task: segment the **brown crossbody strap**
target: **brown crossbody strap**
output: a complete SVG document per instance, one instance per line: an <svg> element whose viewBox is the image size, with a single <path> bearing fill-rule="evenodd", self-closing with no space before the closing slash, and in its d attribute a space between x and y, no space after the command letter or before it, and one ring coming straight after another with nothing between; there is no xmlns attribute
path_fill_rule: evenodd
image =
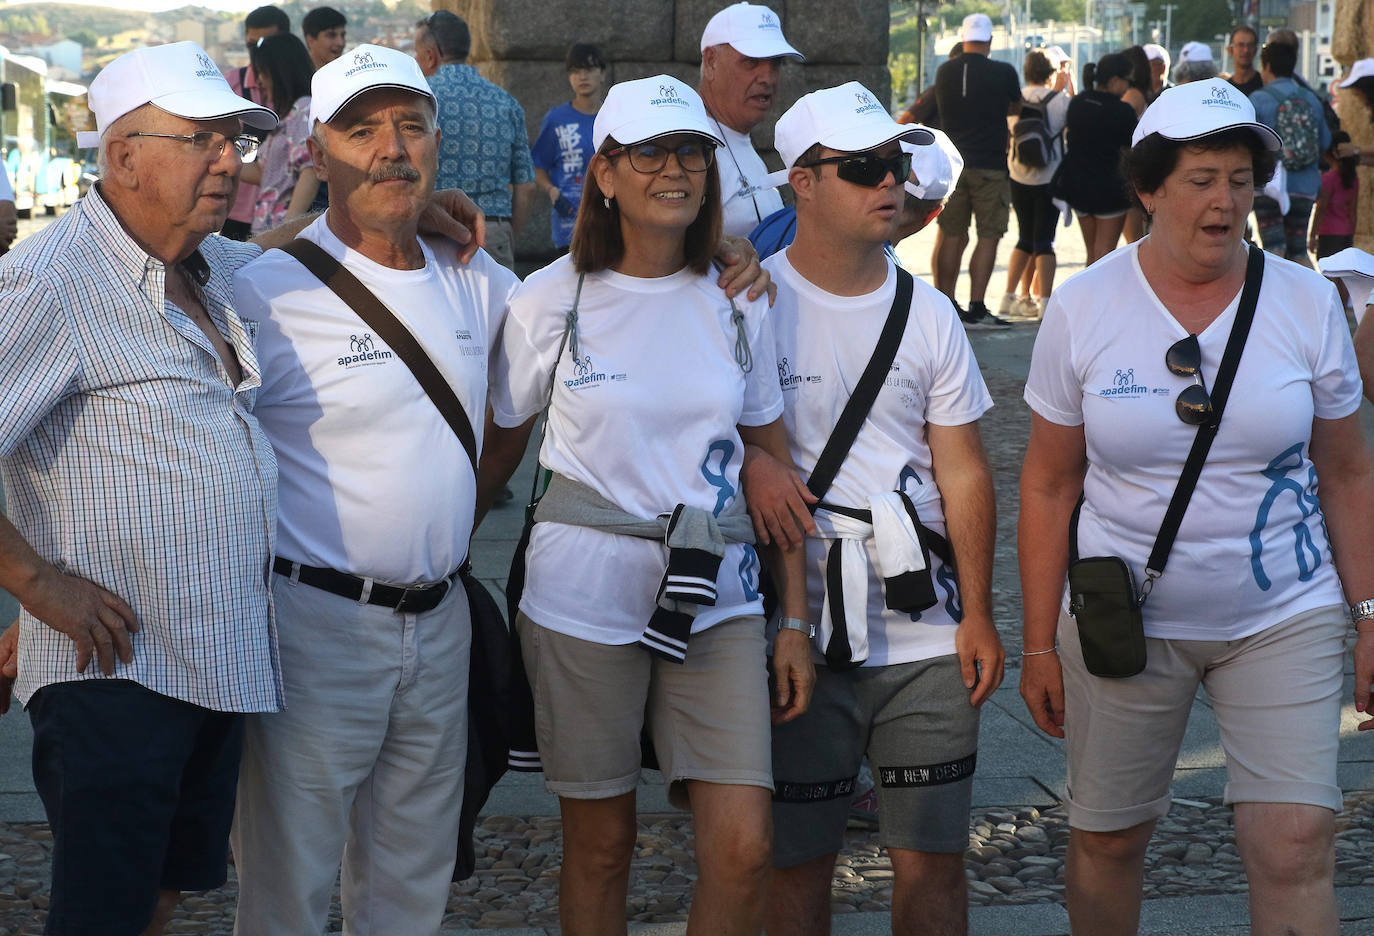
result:
<svg viewBox="0 0 1374 936"><path fill-rule="evenodd" d="M317 244L304 238L297 238L281 249L298 261L330 289L399 356L455 433L471 461L475 476L478 462L475 434L469 417L452 388L414 336L385 304L337 260Z"/></svg>

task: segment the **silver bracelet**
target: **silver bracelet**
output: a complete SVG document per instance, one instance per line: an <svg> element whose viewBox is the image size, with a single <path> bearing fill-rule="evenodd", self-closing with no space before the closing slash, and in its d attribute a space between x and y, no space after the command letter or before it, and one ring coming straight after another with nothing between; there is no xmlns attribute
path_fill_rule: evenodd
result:
<svg viewBox="0 0 1374 936"><path fill-rule="evenodd" d="M1047 649L1035 651L1022 651L1021 656L1024 657L1043 655L1057 652L1058 648L1059 647L1055 646Z"/></svg>

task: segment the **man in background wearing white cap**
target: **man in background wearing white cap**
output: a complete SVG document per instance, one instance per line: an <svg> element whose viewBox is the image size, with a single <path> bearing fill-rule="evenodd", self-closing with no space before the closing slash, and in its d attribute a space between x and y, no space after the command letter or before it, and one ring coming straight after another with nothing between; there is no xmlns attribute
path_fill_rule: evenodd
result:
<svg viewBox="0 0 1374 936"><path fill-rule="evenodd" d="M1171 86L1169 82L1169 73L1171 65L1171 59L1167 50L1162 46L1156 43L1149 43L1143 47L1150 65L1151 75L1151 100L1164 90Z"/></svg>
<svg viewBox="0 0 1374 936"><path fill-rule="evenodd" d="M983 299L996 261L997 246L1009 223L1011 196L1007 160L1008 116L1019 111L1021 95L1017 72L1011 65L990 60L992 21L984 14L969 14L962 23L963 55L938 67L935 84L942 127L954 141L964 159L965 169L953 195L938 221L941 237L934 268L935 286L953 301L971 221L976 222L977 242L969 261L970 303L967 312L955 304L965 325L979 327L1007 325L988 311Z"/></svg>
<svg viewBox="0 0 1374 936"><path fill-rule="evenodd" d="M282 465L273 584L287 709L248 723L233 842L240 887L236 932L243 935L322 932L342 857L344 926L351 933L434 933L442 920L456 851L466 752L469 609L457 572L467 553L475 509L475 473L461 442L398 354L302 264L286 253L270 250L234 278L238 307L245 320L256 323L265 379L255 409ZM415 60L395 50L365 44L316 71L312 81L310 149L317 173L330 184L331 207L299 235L331 256L393 310L433 360L468 412L480 452L487 391L486 368L516 276L482 251L465 265L418 238L418 222L435 184L440 140L433 95Z"/></svg>
<svg viewBox="0 0 1374 936"><path fill-rule="evenodd" d="M783 206L780 194L763 180L769 171L754 148L749 132L767 117L776 99L782 59L790 57L802 62L805 57L785 40L778 16L767 7L740 1L714 14L702 33L699 92L716 129L726 145L718 154L725 235L745 237L765 218Z"/></svg>
<svg viewBox="0 0 1374 936"><path fill-rule="evenodd" d="M251 409L261 378L251 332L233 311L230 277L258 251L215 235L227 217L242 160L257 151L243 124L265 132L278 123L272 112L235 95L209 57L194 43L182 42L132 51L107 65L88 90L98 129L77 139L82 146L98 144L102 179L72 210L0 261L0 474L9 499L9 519L0 518L0 585L21 602L17 695L34 724L33 776L55 837L47 933L122 936L160 932L181 891L222 886L245 712L275 712L283 703L265 570L272 553L276 474L274 454Z"/></svg>
<svg viewBox="0 0 1374 936"><path fill-rule="evenodd" d="M794 721L774 726L774 865L765 929L770 936L821 936L829 932L831 877L843 838L855 775L866 752L878 779L880 837L895 870L892 933L966 933L967 894L963 867L980 707L1002 680L1003 650L991 618L990 577L995 525L993 488L976 421L992 404L965 333L948 298L897 268L883 248L898 228L909 158L898 141L930 145L929 131L897 124L862 86L853 82L806 95L779 119L775 136L797 200L797 229L794 243L764 262L779 288L773 312L784 413L793 460L815 481L820 456L889 319L898 322L898 343L874 402L818 507L806 546L809 626L821 657L810 709ZM752 515L790 517L810 529L808 509L797 494L770 504L775 492L796 490L789 473L751 447L744 480ZM794 531L759 529L763 543Z"/></svg>
<svg viewBox="0 0 1374 936"><path fill-rule="evenodd" d="M1217 67L1209 46L1205 43L1193 41L1185 44L1180 51L1179 61L1174 67L1171 76L1175 85L1217 77Z"/></svg>

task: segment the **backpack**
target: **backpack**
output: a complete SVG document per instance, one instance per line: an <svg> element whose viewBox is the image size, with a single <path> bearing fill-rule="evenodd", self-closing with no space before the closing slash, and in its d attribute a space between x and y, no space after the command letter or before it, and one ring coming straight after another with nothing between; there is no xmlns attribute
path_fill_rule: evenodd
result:
<svg viewBox="0 0 1374 936"><path fill-rule="evenodd" d="M1282 162L1285 169L1291 172L1307 169L1317 162L1320 151L1318 121L1322 119L1309 102L1299 90L1285 98L1265 89L1279 103L1274 128L1282 140Z"/></svg>
<svg viewBox="0 0 1374 936"><path fill-rule="evenodd" d="M1018 118L1012 128L1012 158L1022 166L1033 169L1049 167L1054 158L1054 144L1059 134L1049 132L1048 103L1060 92L1052 91L1038 102L1023 100Z"/></svg>

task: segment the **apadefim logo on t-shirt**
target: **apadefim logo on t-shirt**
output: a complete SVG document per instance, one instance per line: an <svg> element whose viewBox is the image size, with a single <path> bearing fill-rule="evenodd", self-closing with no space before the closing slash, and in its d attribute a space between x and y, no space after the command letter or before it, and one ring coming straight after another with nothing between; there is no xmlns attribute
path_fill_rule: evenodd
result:
<svg viewBox="0 0 1374 936"><path fill-rule="evenodd" d="M1170 392L1168 388L1152 388L1135 382L1134 368L1127 369L1117 369L1113 378L1113 386L1098 390L1098 395L1104 397L1129 398L1144 397L1152 394L1166 395Z"/></svg>
<svg viewBox="0 0 1374 936"><path fill-rule="evenodd" d="M376 350L374 340L369 332L361 335L349 335L349 353L340 357L336 360L338 365L349 369L359 366L369 366L384 363L393 357L393 353L389 350Z"/></svg>

